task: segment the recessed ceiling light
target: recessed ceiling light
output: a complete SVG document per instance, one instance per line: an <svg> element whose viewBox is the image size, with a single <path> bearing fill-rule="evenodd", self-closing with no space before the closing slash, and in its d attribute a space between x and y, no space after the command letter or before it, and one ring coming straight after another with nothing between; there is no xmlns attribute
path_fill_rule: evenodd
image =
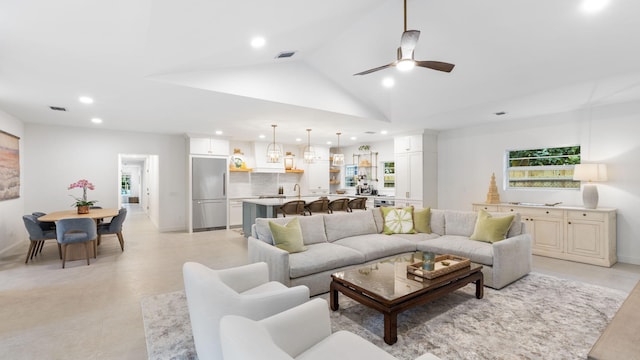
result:
<svg viewBox="0 0 640 360"><path fill-rule="evenodd" d="M300 142L303 140L300 138L296 138L295 140L296 142Z"/></svg>
<svg viewBox="0 0 640 360"><path fill-rule="evenodd" d="M215 133L217 135L222 135L223 133L224 132L220 130L216 130Z"/></svg>
<svg viewBox="0 0 640 360"><path fill-rule="evenodd" d="M264 37L254 37L251 41L251 43L250 43L253 48L259 48L263 47L266 43L266 41Z"/></svg>
<svg viewBox="0 0 640 360"><path fill-rule="evenodd" d="M394 79L390 77L387 77L383 79L382 83L384 87L390 88L394 86L395 84L395 83Z"/></svg>
<svg viewBox="0 0 640 360"><path fill-rule="evenodd" d="M609 0L583 0L582 4L581 5L581 10L586 13L594 13L598 12L602 10L609 4Z"/></svg>
<svg viewBox="0 0 640 360"><path fill-rule="evenodd" d="M100 124L104 121L102 119L98 118L92 118L91 121L92 123L96 124Z"/></svg>
<svg viewBox="0 0 640 360"><path fill-rule="evenodd" d="M327 145L331 145L333 143L331 141L327 141L326 143Z"/></svg>
<svg viewBox="0 0 640 360"><path fill-rule="evenodd" d="M380 134L384 135L388 134L388 131L386 130L382 130L381 129Z"/></svg>
<svg viewBox="0 0 640 360"><path fill-rule="evenodd" d="M87 96L80 96L78 100L82 103L85 104L91 104L95 101L93 99Z"/></svg>
<svg viewBox="0 0 640 360"><path fill-rule="evenodd" d="M357 137L353 136L349 138L351 139L349 140L357 140Z"/></svg>
<svg viewBox="0 0 640 360"><path fill-rule="evenodd" d="M259 136L260 139L264 139L265 137L265 135L261 134Z"/></svg>

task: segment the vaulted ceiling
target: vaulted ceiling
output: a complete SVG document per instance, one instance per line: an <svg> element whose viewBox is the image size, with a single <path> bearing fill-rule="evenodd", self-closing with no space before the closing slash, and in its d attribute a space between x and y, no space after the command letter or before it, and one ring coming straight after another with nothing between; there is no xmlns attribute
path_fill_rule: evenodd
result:
<svg viewBox="0 0 640 360"><path fill-rule="evenodd" d="M391 134L418 129L444 130L503 120L517 120L533 116L619 102L640 101L640 1L612 0L600 13L581 12L582 0L408 0L408 28L422 31L414 56L420 60L438 60L457 64L451 74L418 68L404 74L392 68L361 77L352 74L394 61L403 29L403 0L327 0L314 2L294 0L175 1L167 0L5 0L0 3L0 108L26 122L165 133L213 134L217 129L231 139L250 141L262 134L270 136L272 124L278 124L278 140L284 142L306 137L305 128L312 128L312 142L336 141L335 131L342 131L344 145L355 135L358 142L384 139L379 131L385 129ZM257 50L248 45L251 38L258 34L266 38L266 46ZM96 103L87 106L76 101L81 94L93 97ZM380 84L385 77L393 77L396 86L387 89ZM274 59L282 51L295 51L295 55L286 59ZM88 121L95 116L105 121L97 126ZM51 111L48 106L66 107L66 112Z"/></svg>

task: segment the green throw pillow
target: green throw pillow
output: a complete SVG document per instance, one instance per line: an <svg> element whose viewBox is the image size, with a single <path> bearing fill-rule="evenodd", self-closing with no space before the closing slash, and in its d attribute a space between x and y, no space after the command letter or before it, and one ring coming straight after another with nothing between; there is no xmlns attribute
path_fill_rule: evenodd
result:
<svg viewBox="0 0 640 360"><path fill-rule="evenodd" d="M475 240L493 243L502 240L504 240L514 218L514 215L511 215L503 217L494 217L486 211L481 209L478 214L478 215L474 231L470 238L470 239Z"/></svg>
<svg viewBox="0 0 640 360"><path fill-rule="evenodd" d="M420 210L414 210L414 226L416 231L420 233L431 233L432 231L430 227L431 212L429 208L425 208Z"/></svg>
<svg viewBox="0 0 640 360"><path fill-rule="evenodd" d="M308 249L304 246L302 233L298 218L294 218L283 226L269 220L269 226L273 236L275 246L291 253L306 251Z"/></svg>
<svg viewBox="0 0 640 360"><path fill-rule="evenodd" d="M413 207L412 207L401 208L381 207L384 222L383 233L388 235L393 234L415 234L413 218Z"/></svg>

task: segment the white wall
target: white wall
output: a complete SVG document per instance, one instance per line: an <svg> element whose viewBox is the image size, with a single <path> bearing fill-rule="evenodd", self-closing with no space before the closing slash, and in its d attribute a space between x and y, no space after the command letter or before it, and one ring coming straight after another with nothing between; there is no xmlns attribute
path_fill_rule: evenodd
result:
<svg viewBox="0 0 640 360"><path fill-rule="evenodd" d="M83 178L92 182L97 188L88 192L88 197L100 201L96 204L103 207L117 207L120 187L120 179L118 171L118 154L126 153L137 154L154 154L158 156L159 181L156 193L151 195L151 200L157 196L158 214L150 213L151 218L161 231L186 230L186 190L185 186L186 162L185 137L180 135L165 135L70 127L63 127L32 124L25 124L24 168L25 190L24 210L29 213L33 211L51 212L70 208L74 200L68 195L81 196L81 189L67 190L69 184Z"/></svg>
<svg viewBox="0 0 640 360"><path fill-rule="evenodd" d="M508 122L501 122L489 125L442 132L438 138L438 188L439 208L470 210L472 202L484 202L488 190L491 174L495 172L502 202L514 201L544 203L561 202L565 205L582 206L581 192L577 190L503 190L504 168L504 155L506 149L515 149L571 145L578 144L582 146L583 162L604 162L608 165L609 181L598 184L600 198L599 207L617 208L617 253L620 262L640 264L640 223L634 220L640 218L640 142L640 129L640 103L632 104L621 104L581 111L557 114Z"/></svg>
<svg viewBox="0 0 640 360"><path fill-rule="evenodd" d="M4 253L12 247L18 245L23 242L27 241L28 237L22 220L22 216L27 213L24 210L24 163L24 124L19 120L0 110L0 130L22 138L19 142L20 160L20 180L21 184L20 189L20 197L16 199L12 199L0 201L0 254Z"/></svg>

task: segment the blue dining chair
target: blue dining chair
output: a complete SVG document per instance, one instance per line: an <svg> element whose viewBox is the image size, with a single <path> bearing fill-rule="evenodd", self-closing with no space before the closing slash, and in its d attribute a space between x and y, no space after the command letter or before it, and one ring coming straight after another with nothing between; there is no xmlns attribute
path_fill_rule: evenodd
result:
<svg viewBox="0 0 640 360"><path fill-rule="evenodd" d="M127 214L127 209L122 207L119 211L118 215L114 216L109 223L102 223L98 225L97 230L98 237L97 240L99 246L101 244L101 235L113 234L117 235L122 251L124 250L124 241L122 233L122 226Z"/></svg>
<svg viewBox="0 0 640 360"><path fill-rule="evenodd" d="M33 259L34 256L42 249L43 245L46 240L54 240L57 238L55 230L47 229L49 230L44 230L36 216L32 215L24 215L23 220L24 224L29 236L30 244L26 258L24 263L28 263L29 259ZM60 247L59 244L59 254L62 259Z"/></svg>
<svg viewBox="0 0 640 360"><path fill-rule="evenodd" d="M55 222L40 221L38 218L39 218L46 215L46 213L42 212L33 212L32 215L36 217L36 220L38 224L42 229L44 231L50 231L50 230L55 232ZM40 253L42 252L44 241L41 241L39 245L39 249L36 249L37 252ZM60 255L61 257L61 252Z"/></svg>
<svg viewBox="0 0 640 360"><path fill-rule="evenodd" d="M96 222L90 218L70 218L68 219L62 219L57 221L56 225L57 241L62 247L62 268L65 268L67 248L68 244L79 243L84 243L87 262L88 266L90 263L89 242L95 241L97 240L97 235ZM95 250L95 242L94 243L94 252Z"/></svg>

